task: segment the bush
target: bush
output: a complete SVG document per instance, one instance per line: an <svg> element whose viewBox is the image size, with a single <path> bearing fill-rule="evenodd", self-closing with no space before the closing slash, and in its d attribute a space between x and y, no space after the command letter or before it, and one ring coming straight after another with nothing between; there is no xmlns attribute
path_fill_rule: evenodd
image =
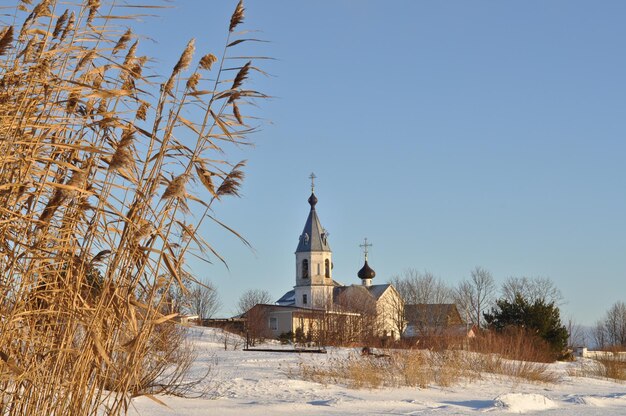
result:
<svg viewBox="0 0 626 416"><path fill-rule="evenodd" d="M506 299L496 301L497 306L484 315L488 328L501 333L512 328L516 328L529 335L540 338L550 347L552 361L561 358L565 352L569 335L566 328L561 324L559 308L552 303L546 303L542 298L529 303L525 298L518 294L512 302Z"/></svg>
<svg viewBox="0 0 626 416"><path fill-rule="evenodd" d="M284 332L280 334L278 338L281 343L281 344L285 345L290 343L294 341L295 336L292 330L288 332Z"/></svg>

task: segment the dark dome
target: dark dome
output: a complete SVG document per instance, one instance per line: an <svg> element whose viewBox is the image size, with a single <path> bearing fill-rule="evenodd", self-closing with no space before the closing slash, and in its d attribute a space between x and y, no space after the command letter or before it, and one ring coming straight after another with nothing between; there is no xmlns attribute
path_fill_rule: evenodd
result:
<svg viewBox="0 0 626 416"><path fill-rule="evenodd" d="M313 209L318 201L314 193L312 193L308 200L308 201Z"/></svg>
<svg viewBox="0 0 626 416"><path fill-rule="evenodd" d="M368 264L366 260L364 265L358 273L358 277L361 279L370 279L374 278L376 274L374 270L368 265Z"/></svg>

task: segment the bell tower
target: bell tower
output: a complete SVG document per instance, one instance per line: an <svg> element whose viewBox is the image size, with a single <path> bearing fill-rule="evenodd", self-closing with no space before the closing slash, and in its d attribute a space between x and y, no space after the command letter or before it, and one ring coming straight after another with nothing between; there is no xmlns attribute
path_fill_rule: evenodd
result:
<svg viewBox="0 0 626 416"><path fill-rule="evenodd" d="M295 253L296 261L296 283L294 287L295 295L295 305L299 307L312 308L330 309L333 303L332 254L328 241L328 232L322 227L316 212L317 197L315 196L314 189L316 176L312 173L309 178L311 179L311 194L308 200L310 211L303 230Z"/></svg>

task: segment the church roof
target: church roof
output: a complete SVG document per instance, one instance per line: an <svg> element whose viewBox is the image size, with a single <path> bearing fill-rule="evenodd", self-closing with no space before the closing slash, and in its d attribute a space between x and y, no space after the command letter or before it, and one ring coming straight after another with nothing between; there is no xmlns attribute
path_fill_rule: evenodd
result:
<svg viewBox="0 0 626 416"><path fill-rule="evenodd" d="M317 199L314 193L312 193L308 200L311 207L309 214L302 233L299 239L299 243L295 252L326 251L331 251L328 241L328 234L321 224L316 212L315 207Z"/></svg>
<svg viewBox="0 0 626 416"><path fill-rule="evenodd" d="M367 287L362 285L355 285L345 286L333 280L334 294L335 299L344 291L349 288L357 290L367 291L377 301L391 285L389 284L372 285ZM274 303L279 306L292 306L296 304L295 295L295 290L292 289L284 294L284 295Z"/></svg>
<svg viewBox="0 0 626 416"><path fill-rule="evenodd" d="M368 287L367 287L370 293L375 299L379 299L382 294L392 285L388 284L382 284L378 285L372 285Z"/></svg>
<svg viewBox="0 0 626 416"><path fill-rule="evenodd" d="M291 290L286 293L279 299L275 302L277 305L284 306L288 306L295 305L295 290Z"/></svg>
<svg viewBox="0 0 626 416"><path fill-rule="evenodd" d="M372 285L368 286L359 285L355 285L357 284L349 286L339 286L334 288L334 295L336 299L339 296L346 290L350 288L352 290L367 291L377 301L383 294L391 285L389 284Z"/></svg>
<svg viewBox="0 0 626 416"><path fill-rule="evenodd" d="M455 304L409 304L405 306L405 315L409 323L418 323L428 325L442 324L449 325L453 323L462 325L463 321Z"/></svg>

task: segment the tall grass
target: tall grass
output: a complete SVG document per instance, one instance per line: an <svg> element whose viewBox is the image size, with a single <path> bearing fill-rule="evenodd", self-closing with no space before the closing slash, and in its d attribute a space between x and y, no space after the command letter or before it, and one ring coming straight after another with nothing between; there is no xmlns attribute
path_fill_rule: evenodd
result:
<svg viewBox="0 0 626 416"><path fill-rule="evenodd" d="M168 312L173 287L186 292L185 282L191 280L184 262L189 253L222 260L212 246L196 233L202 221L213 221L237 234L212 215L212 203L228 195L237 195L243 176L244 162L232 163L225 159L226 146L248 144L246 136L255 129L241 111L250 101L265 96L245 87L245 81L256 68L247 58L242 61L229 55L238 42L236 30L245 16L241 1L225 27L229 36L220 58L206 51L196 58L192 39L164 77L147 76L149 57L139 54L138 38L128 26L127 8L95 0L76 4L47 0L35 4L21 0L0 29L0 415L88 415L104 409L110 414L124 412L133 396L175 391L181 383L187 360L176 360L175 351L160 348L176 314ZM199 119L190 121L188 114L197 114L201 110Z"/></svg>
<svg viewBox="0 0 626 416"><path fill-rule="evenodd" d="M546 342L529 332L516 328L511 328L502 332L485 332L481 333L469 343L470 349L475 352L473 365L487 373L498 374L514 377L532 382L544 382L551 383L557 381L557 376L549 370L548 363L555 361L556 357L554 353Z"/></svg>
<svg viewBox="0 0 626 416"><path fill-rule="evenodd" d="M516 328L510 328L505 331L499 332L486 331L478 334L469 344L470 350L477 352L491 354L496 354L508 359L528 362L549 363L555 361L556 357L547 343L540 338L530 332Z"/></svg>
<svg viewBox="0 0 626 416"><path fill-rule="evenodd" d="M578 365L569 370L570 376L583 377L602 378L621 382L626 381L626 358L617 353L609 353L604 356L593 359L583 359L579 360Z"/></svg>
<svg viewBox="0 0 626 416"><path fill-rule="evenodd" d="M494 375L518 382L543 383L554 383L558 380L556 375L551 372L547 363L506 358L503 353L487 352L481 353L450 349L435 350L395 349L382 356L363 356L352 353L345 358L332 357L326 362L311 362L309 357L302 359L297 368L290 370L290 375L325 384L341 384L353 388L367 388L398 387L403 386L425 388L432 386L448 387L454 385L480 380L487 375Z"/></svg>

